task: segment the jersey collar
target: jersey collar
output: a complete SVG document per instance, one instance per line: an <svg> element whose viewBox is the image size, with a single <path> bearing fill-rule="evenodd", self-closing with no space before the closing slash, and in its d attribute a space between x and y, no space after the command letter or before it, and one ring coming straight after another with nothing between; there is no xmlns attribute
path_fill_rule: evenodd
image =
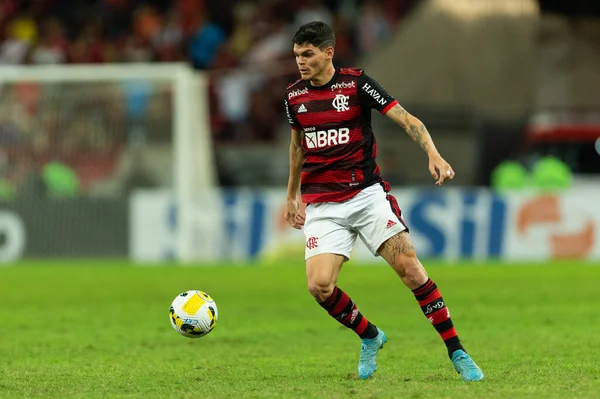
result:
<svg viewBox="0 0 600 399"><path fill-rule="evenodd" d="M330 81L323 85L319 86L314 86L309 82L311 81L306 81L306 84L309 89L313 90L322 90L329 89L333 83L337 80L338 76L339 76L340 68L336 66L334 66L335 72L333 76L330 80Z"/></svg>

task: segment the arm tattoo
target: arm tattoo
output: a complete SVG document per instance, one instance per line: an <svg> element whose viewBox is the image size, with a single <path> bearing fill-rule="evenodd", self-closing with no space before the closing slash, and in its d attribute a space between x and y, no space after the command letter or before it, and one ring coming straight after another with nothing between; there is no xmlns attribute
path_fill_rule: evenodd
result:
<svg viewBox="0 0 600 399"><path fill-rule="evenodd" d="M415 251L414 247L411 241L409 234L405 230L393 236L384 243L383 248L383 254L384 258L389 259L395 259L399 255L413 255Z"/></svg>
<svg viewBox="0 0 600 399"><path fill-rule="evenodd" d="M427 152L429 151L429 144L426 138L430 135L423 123L419 122L419 125L411 124L408 127L407 132L412 139L417 142L424 151Z"/></svg>
<svg viewBox="0 0 600 399"><path fill-rule="evenodd" d="M404 121L401 124L407 132L410 137L419 144L422 149L427 153L428 153L430 145L428 141L430 135L426 128L422 122L418 121L418 124L410 123L411 119L414 120L414 118L409 118L409 114L404 108L399 105L395 105L391 111L398 117L400 121Z"/></svg>
<svg viewBox="0 0 600 399"><path fill-rule="evenodd" d="M406 110L402 107L398 105L397 105L392 108L392 111L401 118L405 118L407 115L407 114Z"/></svg>

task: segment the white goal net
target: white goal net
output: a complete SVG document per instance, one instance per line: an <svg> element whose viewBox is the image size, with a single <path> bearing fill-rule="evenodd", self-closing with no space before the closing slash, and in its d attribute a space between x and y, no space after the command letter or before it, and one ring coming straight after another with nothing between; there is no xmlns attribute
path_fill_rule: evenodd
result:
<svg viewBox="0 0 600 399"><path fill-rule="evenodd" d="M3 192L6 197L26 199L36 196L78 198L111 198L127 196L140 187L164 188L172 193L177 207L175 258L184 261L196 259L198 250L197 230L209 228L207 223L198 220L201 213L194 212L194 207L200 197L215 186L216 177L210 133L206 78L185 64L117 64L93 66L34 66L0 67L0 163L5 174ZM69 185L68 173L53 180L52 169L47 166L66 165L77 177L77 183ZM20 177L34 169L51 183L40 189L32 180Z"/></svg>

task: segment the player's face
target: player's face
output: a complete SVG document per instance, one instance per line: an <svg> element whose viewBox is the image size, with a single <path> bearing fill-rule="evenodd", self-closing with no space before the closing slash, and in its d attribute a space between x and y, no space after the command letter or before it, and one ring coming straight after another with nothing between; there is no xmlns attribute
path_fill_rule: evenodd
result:
<svg viewBox="0 0 600 399"><path fill-rule="evenodd" d="M333 48L329 47L323 50L320 49L311 44L304 44L302 45L294 44L294 53L297 65L303 80L310 80L324 71L329 62L332 58L333 52Z"/></svg>

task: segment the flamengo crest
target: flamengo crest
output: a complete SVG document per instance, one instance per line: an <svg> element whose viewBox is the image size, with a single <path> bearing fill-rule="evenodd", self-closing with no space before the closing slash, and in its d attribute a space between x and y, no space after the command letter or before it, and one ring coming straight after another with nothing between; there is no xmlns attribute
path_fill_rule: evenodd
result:
<svg viewBox="0 0 600 399"><path fill-rule="evenodd" d="M345 111L349 110L349 106L348 102L349 100L349 96L341 95L343 94L337 94L332 103L333 107L339 112Z"/></svg>

